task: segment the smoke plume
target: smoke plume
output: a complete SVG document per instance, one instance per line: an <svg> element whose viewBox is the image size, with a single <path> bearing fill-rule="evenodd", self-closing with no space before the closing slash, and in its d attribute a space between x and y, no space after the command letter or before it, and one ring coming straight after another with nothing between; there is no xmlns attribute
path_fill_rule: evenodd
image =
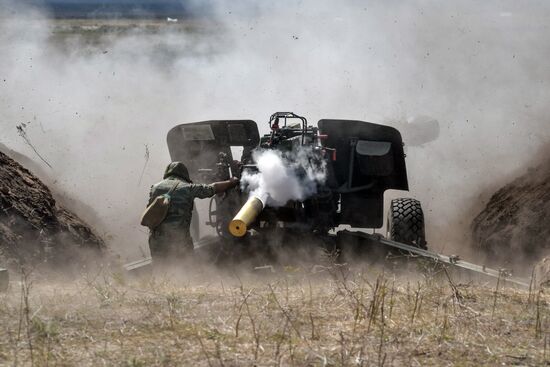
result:
<svg viewBox="0 0 550 367"><path fill-rule="evenodd" d="M304 147L284 156L278 150L268 150L256 152L253 157L257 165L258 172L251 173L245 170L241 180L243 190L248 191L251 196L255 196L268 205L276 207L285 205L288 201L293 200L303 201L316 193L318 185L324 183L326 179L326 167L323 161L317 160L311 148Z"/></svg>

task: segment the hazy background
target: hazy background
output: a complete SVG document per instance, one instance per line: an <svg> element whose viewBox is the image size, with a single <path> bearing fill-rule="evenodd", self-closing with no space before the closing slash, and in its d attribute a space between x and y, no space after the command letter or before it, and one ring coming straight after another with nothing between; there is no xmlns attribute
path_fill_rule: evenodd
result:
<svg viewBox="0 0 550 367"><path fill-rule="evenodd" d="M186 14L176 23L143 21L131 28L120 18L117 27L106 27L103 20L80 22L47 19L51 14L1 0L0 26L0 143L31 157L37 157L15 129L23 122L29 140L53 168L41 163L59 191L78 198L97 213L78 213L93 223L123 257L134 258L147 251L146 232L137 222L146 202L150 185L160 179L169 158L165 142L166 133L175 124L210 119L250 118L258 122L262 133L266 131L268 115L276 111L292 111L305 116L313 123L322 118L349 118L389 124L407 122L420 115L438 119L442 127L440 139L420 147L408 147L407 156L411 194L423 202L427 218L429 246L435 250L455 250L468 240L469 223L493 190L526 168L534 154L550 139L549 103L550 63L550 3L543 1L466 1L447 3L432 1L401 2L395 1L279 1L275 4L240 0L223 2L185 2ZM150 158L145 166L146 145Z"/></svg>

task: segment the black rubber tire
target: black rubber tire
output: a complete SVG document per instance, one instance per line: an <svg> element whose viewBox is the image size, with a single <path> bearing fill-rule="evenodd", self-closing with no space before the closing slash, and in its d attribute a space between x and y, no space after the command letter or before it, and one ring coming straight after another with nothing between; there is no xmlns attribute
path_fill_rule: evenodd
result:
<svg viewBox="0 0 550 367"><path fill-rule="evenodd" d="M427 245L425 231L425 225L423 212L421 204L418 200L410 198L399 198L391 201L390 208L388 214L387 228L388 238L392 240L413 246L423 249L427 249Z"/></svg>

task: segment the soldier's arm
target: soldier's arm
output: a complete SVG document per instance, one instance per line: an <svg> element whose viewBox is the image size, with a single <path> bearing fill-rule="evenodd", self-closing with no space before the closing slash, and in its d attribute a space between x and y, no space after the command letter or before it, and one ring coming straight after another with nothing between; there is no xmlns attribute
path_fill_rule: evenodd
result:
<svg viewBox="0 0 550 367"><path fill-rule="evenodd" d="M198 198L201 199L211 197L216 193L213 185L201 184L191 184L189 187L190 191L190 195L194 198Z"/></svg>
<svg viewBox="0 0 550 367"><path fill-rule="evenodd" d="M239 179L232 177L231 179L226 181L216 182L212 184L216 193L216 194L220 194L232 188L236 187L239 183Z"/></svg>
<svg viewBox="0 0 550 367"><path fill-rule="evenodd" d="M235 178L231 178L230 180L218 182L209 185L199 184L194 184L190 185L191 195L196 198L201 198L199 199L211 197L216 194L220 194L238 185L239 180Z"/></svg>

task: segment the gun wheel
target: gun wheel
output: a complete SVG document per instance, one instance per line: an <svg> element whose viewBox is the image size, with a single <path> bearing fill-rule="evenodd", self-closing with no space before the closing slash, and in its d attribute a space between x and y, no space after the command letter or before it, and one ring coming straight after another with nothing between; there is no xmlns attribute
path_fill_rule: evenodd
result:
<svg viewBox="0 0 550 367"><path fill-rule="evenodd" d="M427 245L425 233L424 215L421 204L418 200L410 198L399 198L391 201L390 208L388 215L387 226L387 237L391 240L414 246L423 249L427 249Z"/></svg>

